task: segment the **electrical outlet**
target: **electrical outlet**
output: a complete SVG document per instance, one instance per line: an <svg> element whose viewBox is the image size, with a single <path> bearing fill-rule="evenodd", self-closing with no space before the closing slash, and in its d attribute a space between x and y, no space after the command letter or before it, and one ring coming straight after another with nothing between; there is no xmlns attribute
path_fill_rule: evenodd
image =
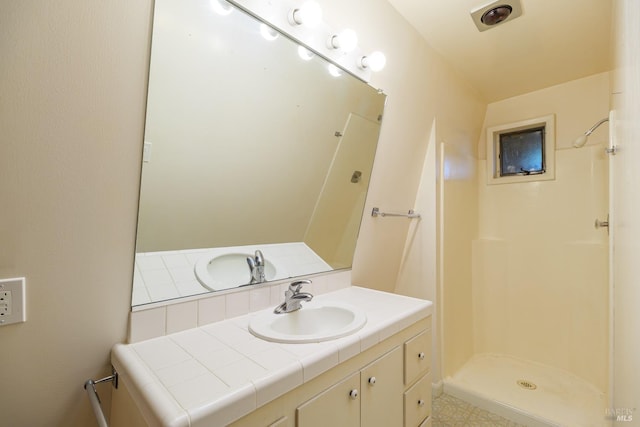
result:
<svg viewBox="0 0 640 427"><path fill-rule="evenodd" d="M6 316L10 316L12 313L12 291L0 291L0 319L2 319Z"/></svg>
<svg viewBox="0 0 640 427"><path fill-rule="evenodd" d="M0 280L0 326L4 326L10 324L22 322L26 321L25 281L25 278L14 278L10 279L4 279Z"/></svg>

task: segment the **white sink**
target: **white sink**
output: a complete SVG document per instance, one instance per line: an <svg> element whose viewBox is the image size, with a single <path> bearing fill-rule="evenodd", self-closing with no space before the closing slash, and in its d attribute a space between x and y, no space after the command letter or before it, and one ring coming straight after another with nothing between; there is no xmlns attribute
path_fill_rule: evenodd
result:
<svg viewBox="0 0 640 427"><path fill-rule="evenodd" d="M242 285L249 284L251 280L250 269L247 262L248 257L254 258L254 254L237 252L218 255L214 255L208 254L200 258L195 265L195 276L202 285L211 290L219 290ZM267 259L265 259L265 278L267 281L272 280L276 277L277 271L276 267Z"/></svg>
<svg viewBox="0 0 640 427"><path fill-rule="evenodd" d="M258 315L249 321L249 332L258 337L270 341L284 343L299 343L320 342L347 336L361 329L366 323L367 319L364 311L348 304L331 301L310 301L303 304L301 309L290 313L276 314L270 311Z"/></svg>

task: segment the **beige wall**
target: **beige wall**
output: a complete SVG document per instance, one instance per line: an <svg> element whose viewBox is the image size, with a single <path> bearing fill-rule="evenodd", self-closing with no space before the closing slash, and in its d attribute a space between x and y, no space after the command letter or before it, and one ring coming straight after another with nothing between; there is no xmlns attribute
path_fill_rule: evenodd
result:
<svg viewBox="0 0 640 427"><path fill-rule="evenodd" d="M139 171L144 119L145 86L151 2L107 2L63 0L54 4L25 0L0 2L0 46L3 57L0 108L2 178L0 188L2 198L0 272L2 277L27 276L27 323L0 328L0 338L4 352L0 381L4 385L0 408L5 424L19 426L88 426L94 423L81 383L108 373L109 347L124 340L130 300ZM454 76L445 64L384 0L323 0L326 20L335 28L348 25L359 32L362 46L384 49L388 59L387 69L373 78L372 84L385 90L389 98L366 212L375 206L391 210L405 210L413 206L424 159L430 125L436 115L455 118L458 107L482 110L483 106L472 90ZM393 291L408 227L408 222L373 219L365 214L354 266L354 282ZM109 387L103 387L103 397L108 398ZM414 291L425 285L415 281Z"/></svg>
<svg viewBox="0 0 640 427"><path fill-rule="evenodd" d="M380 290L394 291L407 235L411 222L392 218L372 218L369 213L375 205L382 210L402 212L415 207L417 189L420 182L432 122L436 117L451 125L449 135L468 134L467 145L474 147L483 112L484 104L475 91L455 74L443 60L385 0L344 2L339 0L321 1L328 21L335 27L349 26L357 31L364 49L379 49L385 52L388 64L384 71L373 75L371 82L374 86L382 88L388 96L376 159L354 261L353 276L354 283ZM434 286L416 276L407 287L403 286L404 292L410 295L423 294L425 287ZM476 123L468 122L469 117L476 117Z"/></svg>
<svg viewBox="0 0 640 427"><path fill-rule="evenodd" d="M140 157L143 127L150 2L108 1L72 1L46 2L26 0L0 2L0 126L1 131L0 154L0 277L26 276L27 322L0 327L2 354L0 370L0 424L8 426L91 426L94 422L82 387L85 380L108 375L110 346L125 339L127 314L129 310ZM107 403L110 395L109 385L99 387Z"/></svg>
<svg viewBox="0 0 640 427"><path fill-rule="evenodd" d="M638 339L640 290L638 279L640 275L640 265L638 261L640 234L638 208L640 201L640 169L638 165L640 157L640 47L640 3L635 0L615 0L614 28L618 28L615 39L616 55L612 102L616 117L613 134L615 143L620 149L619 154L612 158L612 188L613 192L612 215L613 239L615 243L613 262L614 301L615 309L614 326L614 361L613 374L614 382L612 407L632 411L623 414L633 416L633 422L623 423L639 427L640 417L636 408L640 408L640 370L637 365L640 358L640 343Z"/></svg>
<svg viewBox="0 0 640 427"><path fill-rule="evenodd" d="M442 284L453 297L453 305L444 309L446 339L444 344L454 363L459 363L472 354L471 319L469 313L471 302L471 240L475 235L476 147L486 104L475 91L452 70L442 59L386 1L353 1L346 5L338 0L323 2L337 9L331 16L353 27L360 34L363 47L377 47L384 51L388 59L386 71L373 76L372 84L383 89L388 96L375 165L354 261L353 282L367 287L435 300L437 279L433 275L436 268L435 201L435 178L438 172L435 159L440 157L440 148L428 147L433 126L437 124L437 130L431 142L444 143L444 159L452 174L443 175L439 180L443 205L439 218L442 222L444 254ZM405 212L413 207L425 211L425 218L418 223L398 218L371 218L370 211L375 206L388 211ZM434 150L428 158L427 148ZM416 195L421 184L420 194Z"/></svg>
<svg viewBox="0 0 640 427"><path fill-rule="evenodd" d="M548 181L488 185L486 176L487 160L478 161L479 224L478 237L473 243L473 311L474 352L508 354L562 368L588 380L604 392L607 388L608 362L608 254L607 233L605 229L596 230L593 225L595 219L605 219L608 212L608 160L604 152L607 136L606 126L600 128L590 137L589 144L581 149L568 148L573 140L600 119L608 116L609 96L609 75L604 73L490 104L487 109L484 128L551 114L556 114L556 180Z"/></svg>

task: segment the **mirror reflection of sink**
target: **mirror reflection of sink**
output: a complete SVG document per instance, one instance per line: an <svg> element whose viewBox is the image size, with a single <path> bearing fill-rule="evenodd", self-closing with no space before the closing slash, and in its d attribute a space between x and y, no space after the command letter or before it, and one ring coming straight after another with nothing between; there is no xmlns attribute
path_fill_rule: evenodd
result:
<svg viewBox="0 0 640 427"><path fill-rule="evenodd" d="M249 332L258 337L270 341L284 343L301 343L320 342L347 336L359 330L365 325L367 320L366 315L363 311L353 306L338 302L312 301L303 304L303 308L290 313L278 314L268 312L258 315L249 321Z"/></svg>
<svg viewBox="0 0 640 427"><path fill-rule="evenodd" d="M208 254L200 258L195 265L195 276L202 285L211 290L218 290L250 283L251 279L250 269L247 262L248 257L254 258L254 255L249 253L226 253L228 254L214 255ZM266 259L264 271L266 281L273 280L277 275L277 270L273 263Z"/></svg>

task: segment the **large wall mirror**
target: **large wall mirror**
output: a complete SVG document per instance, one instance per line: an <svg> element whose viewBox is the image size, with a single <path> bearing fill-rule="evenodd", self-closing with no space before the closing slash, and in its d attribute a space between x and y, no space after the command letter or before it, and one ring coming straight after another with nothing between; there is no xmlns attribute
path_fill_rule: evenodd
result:
<svg viewBox="0 0 640 427"><path fill-rule="evenodd" d="M133 294L132 303L136 305L343 268L351 266L378 139L385 95L301 46L236 7L219 13L210 0L155 0L155 5Z"/></svg>

